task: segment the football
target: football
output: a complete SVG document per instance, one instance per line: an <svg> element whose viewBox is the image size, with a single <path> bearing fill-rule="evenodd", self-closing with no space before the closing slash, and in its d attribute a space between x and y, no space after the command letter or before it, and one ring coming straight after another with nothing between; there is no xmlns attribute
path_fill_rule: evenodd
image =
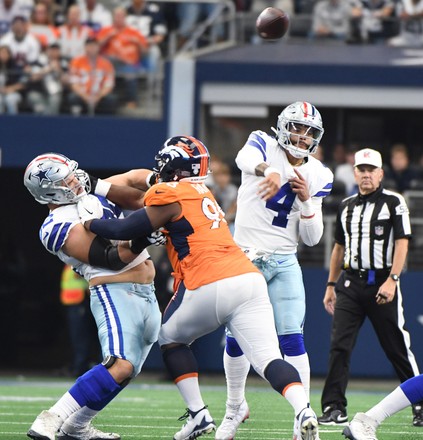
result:
<svg viewBox="0 0 423 440"><path fill-rule="evenodd" d="M268 7L261 12L256 21L256 27L258 34L262 39L269 40L274 40L282 38L286 33L289 27L289 16L283 11L277 8L272 7Z"/></svg>

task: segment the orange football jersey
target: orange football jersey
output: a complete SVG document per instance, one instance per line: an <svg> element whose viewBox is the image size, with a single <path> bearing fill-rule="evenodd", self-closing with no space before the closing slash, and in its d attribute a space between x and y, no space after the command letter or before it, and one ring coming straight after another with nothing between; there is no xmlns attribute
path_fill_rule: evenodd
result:
<svg viewBox="0 0 423 440"><path fill-rule="evenodd" d="M259 272L236 244L233 239L223 213L214 197L204 183L178 182L168 182L154 185L146 193L144 202L146 206L157 206L178 202L182 209L180 217L175 221L169 222L165 226L168 239L167 246L168 255L174 271L175 278L183 279L186 287L191 290L221 279L251 272Z"/></svg>

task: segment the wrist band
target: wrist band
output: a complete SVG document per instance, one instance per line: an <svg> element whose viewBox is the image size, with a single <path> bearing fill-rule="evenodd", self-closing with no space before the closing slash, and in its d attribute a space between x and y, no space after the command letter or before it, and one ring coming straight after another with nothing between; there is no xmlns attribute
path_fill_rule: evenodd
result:
<svg viewBox="0 0 423 440"><path fill-rule="evenodd" d="M315 209L311 201L311 199L309 199L304 202L302 202L301 209L301 217L304 218L310 218L314 217L315 213Z"/></svg>
<svg viewBox="0 0 423 440"><path fill-rule="evenodd" d="M281 172L277 169L273 167L270 167L269 165L269 167L265 169L263 173L266 178L269 174L273 173L276 173L280 175L281 177Z"/></svg>
<svg viewBox="0 0 423 440"><path fill-rule="evenodd" d="M106 197L110 189L111 185L112 184L101 179L98 179L97 185L96 186L94 190L94 194L101 196Z"/></svg>
<svg viewBox="0 0 423 440"><path fill-rule="evenodd" d="M332 287L336 286L336 282L330 281L328 281L326 285L328 287Z"/></svg>

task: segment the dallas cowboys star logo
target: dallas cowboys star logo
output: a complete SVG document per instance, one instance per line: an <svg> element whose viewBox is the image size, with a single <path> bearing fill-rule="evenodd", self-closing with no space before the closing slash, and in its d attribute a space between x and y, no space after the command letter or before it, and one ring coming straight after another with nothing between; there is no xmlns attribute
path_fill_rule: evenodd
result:
<svg viewBox="0 0 423 440"><path fill-rule="evenodd" d="M48 174L51 170L51 167L45 170L41 168L37 171L39 172L33 174L33 177L35 177L39 179L39 185L42 185L43 181L51 182L53 181L49 178Z"/></svg>

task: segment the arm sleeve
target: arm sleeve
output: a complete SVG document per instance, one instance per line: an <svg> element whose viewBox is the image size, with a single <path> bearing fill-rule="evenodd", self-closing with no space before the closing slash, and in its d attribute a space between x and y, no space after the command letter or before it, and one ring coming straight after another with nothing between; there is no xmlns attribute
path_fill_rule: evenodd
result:
<svg viewBox="0 0 423 440"><path fill-rule="evenodd" d="M323 226L322 205L322 198L311 198L312 202L315 209L315 214L312 218L306 219L300 219L299 228L300 235L304 243L308 246L314 246L318 244L323 234L324 224Z"/></svg>
<svg viewBox="0 0 423 440"><path fill-rule="evenodd" d="M250 135L246 143L243 148L239 151L235 160L237 165L240 170L249 174L256 175L255 170L258 165L262 163L266 162L267 158L266 153L266 143L265 141L258 131L253 131Z"/></svg>
<svg viewBox="0 0 423 440"><path fill-rule="evenodd" d="M154 231L145 209L141 209L136 211L127 217L122 219L96 219L91 222L90 226L90 230L99 236L110 239L126 240L130 240L135 238L149 235Z"/></svg>

